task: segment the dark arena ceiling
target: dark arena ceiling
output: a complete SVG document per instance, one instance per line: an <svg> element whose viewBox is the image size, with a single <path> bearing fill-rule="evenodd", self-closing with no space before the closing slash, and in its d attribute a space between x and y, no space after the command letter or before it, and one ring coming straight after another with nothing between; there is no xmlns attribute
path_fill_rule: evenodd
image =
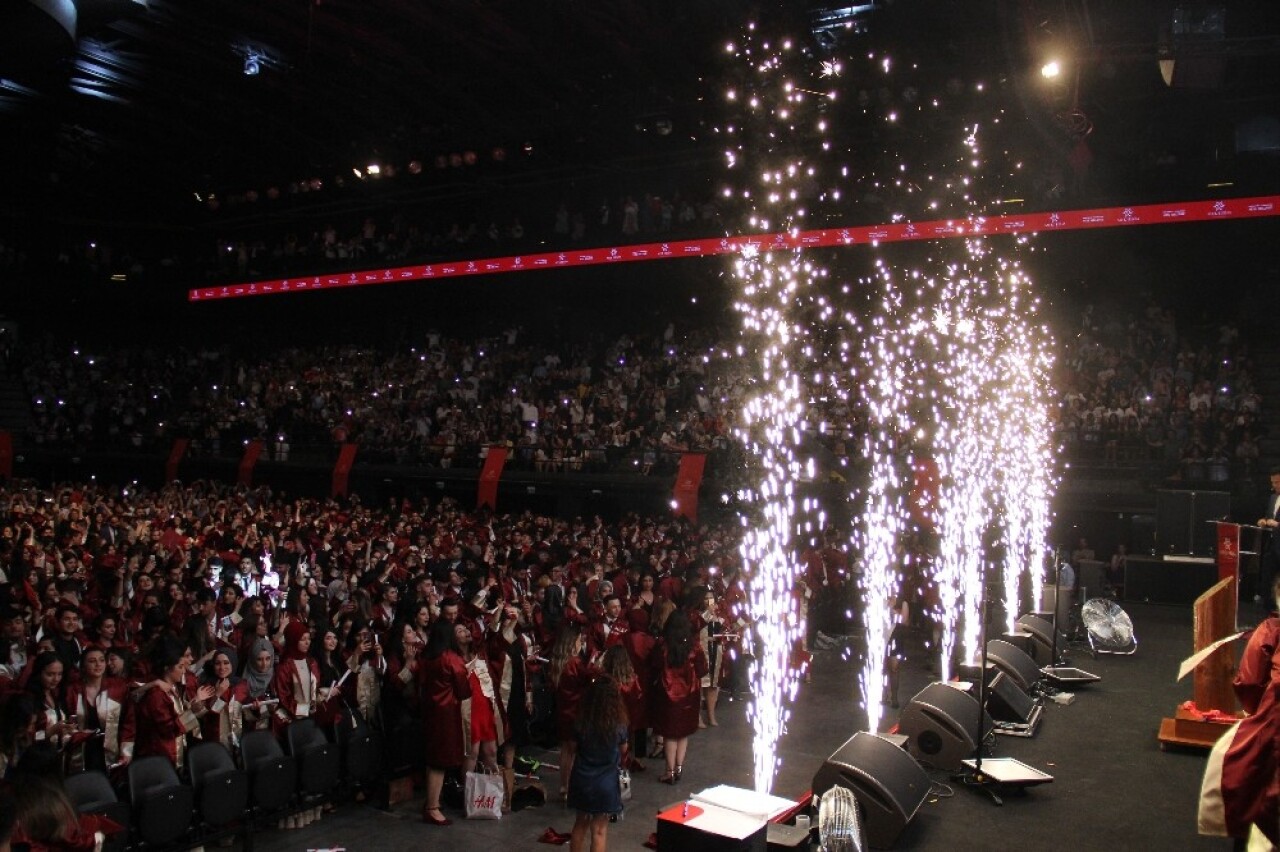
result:
<svg viewBox="0 0 1280 852"><path fill-rule="evenodd" d="M448 200L476 193L533 192L603 175L685 172L713 178L723 159L713 136L724 44L755 12L739 0L638 0L447 2L432 0L0 0L0 151L6 163L0 186L0 220L199 228L238 217L248 222L273 203L294 210L354 211L396 198ZM869 3L766 3L756 13L787 16L814 53L862 50L864 44L908 46L940 81L986 73L1006 85L1009 102L1026 118L1026 144L1069 147L1071 135L1087 135L1113 201L1143 196L1195 197L1216 183L1238 194L1273 190L1280 138L1280 2L1179 3L1166 0L878 0ZM1074 63L1069 82L1048 93L1032 82L1044 56L1060 50ZM1177 63L1168 83L1160 78L1160 59Z"/></svg>

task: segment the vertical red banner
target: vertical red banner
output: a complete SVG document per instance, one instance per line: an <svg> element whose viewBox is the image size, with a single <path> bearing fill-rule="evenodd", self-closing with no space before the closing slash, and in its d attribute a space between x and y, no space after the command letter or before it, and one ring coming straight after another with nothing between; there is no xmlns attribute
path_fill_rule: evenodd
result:
<svg viewBox="0 0 1280 852"><path fill-rule="evenodd" d="M698 495L705 468L706 453L684 453L681 457L679 468L673 492L673 508L676 515L686 517L692 522L697 523Z"/></svg>
<svg viewBox="0 0 1280 852"><path fill-rule="evenodd" d="M1238 588L1240 529L1238 524L1220 521L1216 523L1216 535L1217 543L1216 554L1219 580L1230 578L1236 579Z"/></svg>
<svg viewBox="0 0 1280 852"><path fill-rule="evenodd" d="M176 438L173 443L166 463L165 472L165 483L172 483L178 479L178 467L189 446L189 439L185 438Z"/></svg>
<svg viewBox="0 0 1280 852"><path fill-rule="evenodd" d="M12 436L10 432L6 430L0 430L0 477L7 480L12 478L14 457L12 440Z"/></svg>
<svg viewBox="0 0 1280 852"><path fill-rule="evenodd" d="M358 445L351 443L344 443L341 447L338 459L335 465L332 477L331 497L346 496L348 489L349 475L355 459Z"/></svg>
<svg viewBox="0 0 1280 852"><path fill-rule="evenodd" d="M259 439L251 440L247 445L239 466L238 483L247 486L252 484L252 473L258 459L264 447L263 441Z"/></svg>
<svg viewBox="0 0 1280 852"><path fill-rule="evenodd" d="M478 484L477 509L486 506L491 510L496 510L496 505L498 486L507 457L508 452L506 447L491 446L488 451Z"/></svg>

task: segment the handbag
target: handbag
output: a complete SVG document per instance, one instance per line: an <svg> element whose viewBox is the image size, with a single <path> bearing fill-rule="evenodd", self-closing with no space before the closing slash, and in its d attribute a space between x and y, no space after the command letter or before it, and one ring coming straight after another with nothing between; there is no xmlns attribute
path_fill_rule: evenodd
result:
<svg viewBox="0 0 1280 852"><path fill-rule="evenodd" d="M631 800L632 795L630 771L626 768L620 768L619 773L620 795L621 801L625 802Z"/></svg>
<svg viewBox="0 0 1280 852"><path fill-rule="evenodd" d="M484 772L467 772L465 780L465 811L467 819L487 819L496 820L501 818L501 809L504 793L503 784L500 776Z"/></svg>

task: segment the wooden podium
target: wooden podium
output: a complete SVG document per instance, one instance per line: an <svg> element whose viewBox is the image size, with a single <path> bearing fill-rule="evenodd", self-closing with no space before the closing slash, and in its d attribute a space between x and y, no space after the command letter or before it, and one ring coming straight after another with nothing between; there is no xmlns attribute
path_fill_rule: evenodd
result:
<svg viewBox="0 0 1280 852"><path fill-rule="evenodd" d="M1163 718L1158 737L1162 750L1171 745L1210 749L1240 715L1232 684L1236 669L1235 643L1226 643L1195 667L1193 693L1195 707L1201 711L1217 710L1232 717L1221 721L1205 720L1179 707L1172 718ZM1194 602L1193 651L1199 652L1218 640L1236 633L1237 601L1236 576L1227 576L1204 593Z"/></svg>

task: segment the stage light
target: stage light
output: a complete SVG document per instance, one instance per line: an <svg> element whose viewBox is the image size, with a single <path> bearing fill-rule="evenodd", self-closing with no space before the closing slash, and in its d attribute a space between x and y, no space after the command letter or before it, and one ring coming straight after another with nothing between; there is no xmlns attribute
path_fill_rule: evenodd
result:
<svg viewBox="0 0 1280 852"><path fill-rule="evenodd" d="M380 176L382 172L381 167L377 164L371 164L366 167L366 172L369 176L374 177Z"/></svg>
<svg viewBox="0 0 1280 852"><path fill-rule="evenodd" d="M244 62L243 73L247 76L257 76L260 72L260 58L258 54L250 50L246 56Z"/></svg>
<svg viewBox="0 0 1280 852"><path fill-rule="evenodd" d="M1060 76L1062 69L1058 60L1050 60L1043 65L1040 70L1041 75L1046 79L1053 79Z"/></svg>

